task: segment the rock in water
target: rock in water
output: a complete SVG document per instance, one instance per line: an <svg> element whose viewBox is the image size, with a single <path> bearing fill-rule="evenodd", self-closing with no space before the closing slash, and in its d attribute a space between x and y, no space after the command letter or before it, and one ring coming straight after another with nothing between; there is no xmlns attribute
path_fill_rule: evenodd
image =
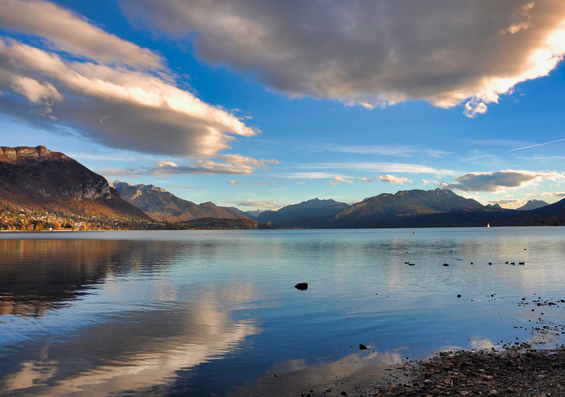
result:
<svg viewBox="0 0 565 397"><path fill-rule="evenodd" d="M360 350L367 350L367 348L364 344L360 344L359 347Z"/></svg>
<svg viewBox="0 0 565 397"><path fill-rule="evenodd" d="M307 290L308 288L308 283L299 283L295 285L295 288L299 290Z"/></svg>

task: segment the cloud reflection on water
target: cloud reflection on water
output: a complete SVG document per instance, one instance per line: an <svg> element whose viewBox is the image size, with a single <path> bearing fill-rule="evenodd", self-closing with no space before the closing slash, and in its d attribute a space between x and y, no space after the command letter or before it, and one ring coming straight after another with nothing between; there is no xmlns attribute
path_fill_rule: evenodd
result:
<svg viewBox="0 0 565 397"><path fill-rule="evenodd" d="M102 395L165 386L176 378L178 372L224 356L241 347L247 337L259 333L260 329L251 321L233 320L233 310L254 299L255 293L251 285L244 283L233 283L226 286L191 284L189 289L170 284L172 280L158 276L167 269L172 258L186 247L171 242L59 241L46 243L41 241L0 241L5 254L0 262L2 314L10 315L4 321L18 321L18 315L39 315L39 326L30 331L12 345L0 344L0 353L4 366L0 380L0 393L13 393L31 395L68 395L77 394ZM58 336L40 327L56 314L52 309L67 301L65 315L76 316L71 319L78 324L82 321L80 313L72 313L72 301L82 298L81 305L90 304L97 310L88 323L74 325ZM92 305L99 290L111 291L120 299L104 312L104 304ZM139 278L117 276L152 270L152 283L141 283ZM140 303L140 296L154 304L146 306ZM19 370L5 371L15 366ZM91 289L89 297L83 294Z"/></svg>

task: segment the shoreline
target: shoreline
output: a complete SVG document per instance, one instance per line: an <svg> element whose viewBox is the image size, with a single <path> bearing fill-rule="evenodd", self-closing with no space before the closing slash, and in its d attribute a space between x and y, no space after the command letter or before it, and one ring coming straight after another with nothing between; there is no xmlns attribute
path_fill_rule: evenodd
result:
<svg viewBox="0 0 565 397"><path fill-rule="evenodd" d="M525 397L540 396L561 396L565 391L565 347L550 349L533 348L525 342L519 346L501 350L483 350L475 351L461 350L437 353L433 358L423 361L404 364L396 375L400 381L384 382L371 382L365 379L358 381L350 392L345 392L347 396L383 397L450 395L467 396L521 396Z"/></svg>

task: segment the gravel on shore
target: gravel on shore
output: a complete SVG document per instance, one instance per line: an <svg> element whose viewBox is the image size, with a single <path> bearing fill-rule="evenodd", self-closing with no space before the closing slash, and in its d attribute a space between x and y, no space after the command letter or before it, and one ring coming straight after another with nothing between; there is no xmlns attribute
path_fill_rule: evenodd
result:
<svg viewBox="0 0 565 397"><path fill-rule="evenodd" d="M456 351L439 353L431 360L407 364L399 368L396 382L369 382L362 379L353 388L341 395L370 397L433 396L515 396L534 397L565 396L565 347L548 350L532 349L526 343L517 347L500 351ZM340 392L325 391L322 395L330 396L334 395L339 396Z"/></svg>

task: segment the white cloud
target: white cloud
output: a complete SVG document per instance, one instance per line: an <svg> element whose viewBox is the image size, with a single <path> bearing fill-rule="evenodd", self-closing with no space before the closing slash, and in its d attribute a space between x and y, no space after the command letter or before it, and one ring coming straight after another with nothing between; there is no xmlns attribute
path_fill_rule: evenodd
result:
<svg viewBox="0 0 565 397"><path fill-rule="evenodd" d="M538 144L529 145L517 148L507 151L507 153L523 150L537 147L544 146L546 145L560 142L565 141L565 138L560 138L562 139L559 139L551 141Z"/></svg>
<svg viewBox="0 0 565 397"><path fill-rule="evenodd" d="M565 197L565 192L546 192L539 194L540 196L547 197Z"/></svg>
<svg viewBox="0 0 565 397"><path fill-rule="evenodd" d="M333 186L335 186L339 184L340 183L353 184L353 181L349 179L343 178L345 177L336 176L329 180L328 183Z"/></svg>
<svg viewBox="0 0 565 397"><path fill-rule="evenodd" d="M472 99L474 100L468 101L465 105L465 109L464 113L467 117L471 118L475 118L478 114L484 114L486 113L488 109L485 103L477 101L478 100Z"/></svg>
<svg viewBox="0 0 565 397"><path fill-rule="evenodd" d="M326 149L330 151L341 153L366 154L391 156L402 157L424 156L437 158L446 156L453 153L437 149L420 148L408 145L381 145L359 146L350 145L352 146L327 146Z"/></svg>
<svg viewBox="0 0 565 397"><path fill-rule="evenodd" d="M107 169L99 171L102 175L109 176L132 176L149 175L164 178L171 175L190 174L214 174L237 175L249 175L259 168L266 168L268 163L277 163L276 160L258 160L250 157L226 155L221 155L216 157L226 160L232 160L232 162L220 162L208 159L190 161L180 164L173 161L158 161L152 166L145 166L138 169ZM228 181L231 183L236 181Z"/></svg>
<svg viewBox="0 0 565 397"><path fill-rule="evenodd" d="M177 86L175 75L165 68L160 57L152 52L108 33L90 24L79 16L55 4L38 0L0 1L0 26L44 38L30 46L12 38L0 37L0 88L9 93L0 98L0 110L12 116L55 129L65 125L75 128L95 141L111 147L151 153L185 157L198 156L212 156L229 147L229 143L237 136L251 137L260 132L249 127L231 113L201 101L192 93Z"/></svg>
<svg viewBox="0 0 565 397"><path fill-rule="evenodd" d="M402 185L407 182L411 183L412 181L411 179L402 177L396 177L392 175L385 175L377 176L377 177L373 179L366 177L358 177L357 179L367 183L371 183L376 181L380 181L389 183L394 184L398 184Z"/></svg>
<svg viewBox="0 0 565 397"><path fill-rule="evenodd" d="M226 64L237 70L254 73L260 81L277 90L296 96L309 96L338 100L348 104L355 103L368 108L411 100L426 100L439 107L448 108L467 101L465 112L470 118L487 111L487 104L498 102L500 95L511 93L514 86L521 82L545 76L561 61L565 52L565 2L558 0L536 1L534 7L522 0L491 1L413 0L404 1L388 0L369 2L362 0L314 0L310 1L242 0L236 3L219 0L195 0L190 2L153 0L122 3L131 18L143 17L151 27L192 41L199 56L212 62Z"/></svg>
<svg viewBox="0 0 565 397"><path fill-rule="evenodd" d="M275 201L257 201L250 199L245 199L245 200L234 203L238 206L255 207L255 208L268 209L272 210L280 208L284 206L284 204L279 203Z"/></svg>
<svg viewBox="0 0 565 397"><path fill-rule="evenodd" d="M490 199L489 204L499 204L501 207L509 209L514 209L522 206L527 203L526 202L525 200L515 199L500 199L498 200L491 200Z"/></svg>
<svg viewBox="0 0 565 397"><path fill-rule="evenodd" d="M434 180L428 180L424 179L422 180L424 185L425 186L429 184L433 184L438 185L440 184L438 181Z"/></svg>
<svg viewBox="0 0 565 397"><path fill-rule="evenodd" d="M331 179L337 176L341 176L330 172L298 172L296 173L288 173L279 175L285 178L298 179Z"/></svg>
<svg viewBox="0 0 565 397"><path fill-rule="evenodd" d="M89 58L106 64L119 63L149 68L163 68L161 57L147 49L142 48L130 42L123 40L92 25L79 15L50 2L38 0L1 0L0 5L0 25L20 32L31 33L49 40L53 46L60 50Z"/></svg>
<svg viewBox="0 0 565 397"><path fill-rule="evenodd" d="M237 186L241 186L241 183L239 181L231 180L226 181L230 184Z"/></svg>
<svg viewBox="0 0 565 397"><path fill-rule="evenodd" d="M455 178L455 183L445 183L440 186L446 189L455 189L467 192L504 192L508 188L519 188L544 180L560 181L565 180L565 174L556 172L536 172L526 171L504 170L506 171L474 173L468 173Z"/></svg>
<svg viewBox="0 0 565 397"><path fill-rule="evenodd" d="M317 169L340 169L356 171L371 172L381 173L388 172L402 173L423 174L438 174L449 175L454 174L454 171L448 170L443 170L424 165L405 163L370 162L351 162L349 163L317 163L300 166L304 168Z"/></svg>
<svg viewBox="0 0 565 397"><path fill-rule="evenodd" d="M380 176L376 177L379 181L386 182L393 184L398 184L402 185L405 183L411 183L412 181L411 179L402 177L396 177L392 175L388 175Z"/></svg>

